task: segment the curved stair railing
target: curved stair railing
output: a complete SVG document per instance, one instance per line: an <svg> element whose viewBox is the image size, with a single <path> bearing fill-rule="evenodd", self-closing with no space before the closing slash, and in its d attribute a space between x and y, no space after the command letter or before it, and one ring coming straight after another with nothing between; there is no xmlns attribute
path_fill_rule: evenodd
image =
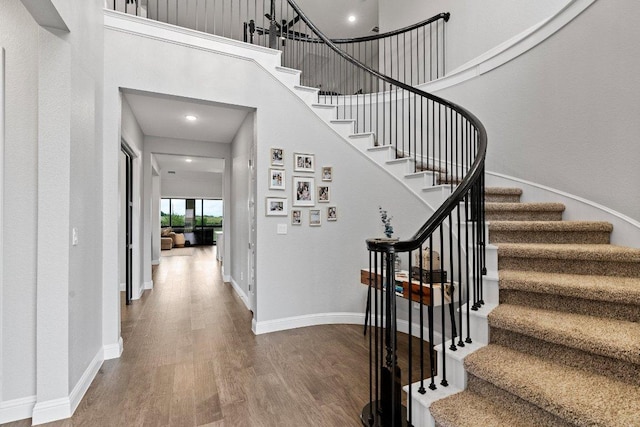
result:
<svg viewBox="0 0 640 427"><path fill-rule="evenodd" d="M194 11L195 28L207 31L216 26L230 29L231 38L258 33L257 23L243 17L269 15L268 23L262 23L262 35L269 35L272 42L293 45L292 40L305 41L296 45L298 58L319 61L313 69L319 79L318 101L336 109L336 120L352 121L356 132L373 134L377 146L368 150L388 152L388 167L402 167L405 179L419 179L426 186L440 186L439 191L447 190L451 193L410 239L374 238L366 240L370 266L361 274L362 282L368 286L365 331L368 335L370 354L369 372L370 378L369 401L362 410L361 419L365 426L411 426L418 417L420 397L450 386L451 374L448 355L473 342L471 314L483 304L482 277L485 273L484 165L487 146L487 134L483 125L473 114L461 106L420 90L371 66L372 59L359 60L326 36L309 20L293 0L281 0L278 15L287 19L274 19L278 9L271 0L238 0L203 1L205 6L231 9L230 19L213 14L212 23L204 11L205 22L200 21L198 0ZM144 7L144 16L178 24L189 16L189 8L182 16L177 2L170 3L165 0L118 0L135 6L135 12ZM358 89L349 94L331 91L331 83L321 79L330 75L318 53L328 49L340 60L333 63L343 86ZM403 406L402 388L405 383L407 407ZM398 269L398 262L407 266L406 271ZM435 22L443 23L445 18L437 18ZM398 334L402 328L409 336Z"/></svg>
<svg viewBox="0 0 640 427"><path fill-rule="evenodd" d="M414 394L425 394L438 388L450 386L447 376L447 353L472 343L470 314L483 304L482 277L485 273L484 165L487 145L486 130L480 121L465 108L396 80L373 69L339 48L311 22L293 0L287 1L296 14L322 43L342 58L346 64L367 75L371 94L359 96L358 104L378 105L375 117L372 108L359 108L350 117L368 129L388 127L392 130L382 139L378 136L379 149L391 149L398 163L407 163L409 175L424 177L436 184L446 184L452 193L410 239L375 238L366 240L370 262L369 269L361 275L368 286L367 312L365 330L368 334L370 351L370 382L369 401L361 413L362 425L375 426L412 425L415 411ZM398 310L406 312L407 346L400 347ZM406 383L408 408L403 408L401 388ZM407 264L407 272L396 271L398 259Z"/></svg>

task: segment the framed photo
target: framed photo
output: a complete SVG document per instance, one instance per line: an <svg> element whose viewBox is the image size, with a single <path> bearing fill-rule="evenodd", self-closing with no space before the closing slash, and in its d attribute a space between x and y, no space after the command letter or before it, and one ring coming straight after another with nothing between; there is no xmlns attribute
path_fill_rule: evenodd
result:
<svg viewBox="0 0 640 427"><path fill-rule="evenodd" d="M299 209L292 209L291 214L291 221L292 225L302 225L302 211Z"/></svg>
<svg viewBox="0 0 640 427"><path fill-rule="evenodd" d="M276 190L285 190L285 171L278 169L269 169L269 188Z"/></svg>
<svg viewBox="0 0 640 427"><path fill-rule="evenodd" d="M280 167L284 166L284 152L282 148L271 148L271 166L280 166Z"/></svg>
<svg viewBox="0 0 640 427"><path fill-rule="evenodd" d="M333 181L332 180L332 167L328 166L324 166L326 167L322 167L322 181L329 182Z"/></svg>
<svg viewBox="0 0 640 427"><path fill-rule="evenodd" d="M288 214L287 202L287 198L275 197L266 197L266 216L287 216Z"/></svg>
<svg viewBox="0 0 640 427"><path fill-rule="evenodd" d="M308 212L310 212L309 221L309 225L312 226L320 226L321 224L321 211L318 209L312 209Z"/></svg>
<svg viewBox="0 0 640 427"><path fill-rule="evenodd" d="M315 160L315 155L311 154L294 153L294 171L299 172L314 172Z"/></svg>
<svg viewBox="0 0 640 427"><path fill-rule="evenodd" d="M337 221L337 210L336 206L329 206L327 209L327 221Z"/></svg>
<svg viewBox="0 0 640 427"><path fill-rule="evenodd" d="M315 206L315 179L312 177L307 177L293 176L293 206Z"/></svg>
<svg viewBox="0 0 640 427"><path fill-rule="evenodd" d="M327 186L318 186L318 202L322 202L327 203L330 201L330 188Z"/></svg>

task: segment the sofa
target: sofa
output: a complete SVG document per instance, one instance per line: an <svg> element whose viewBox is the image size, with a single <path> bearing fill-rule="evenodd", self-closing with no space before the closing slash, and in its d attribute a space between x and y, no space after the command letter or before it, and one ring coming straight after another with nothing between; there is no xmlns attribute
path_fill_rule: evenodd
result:
<svg viewBox="0 0 640 427"><path fill-rule="evenodd" d="M174 247L181 248L185 246L185 237L183 233L177 233L173 231L170 227L166 227L161 229L161 250L169 250Z"/></svg>

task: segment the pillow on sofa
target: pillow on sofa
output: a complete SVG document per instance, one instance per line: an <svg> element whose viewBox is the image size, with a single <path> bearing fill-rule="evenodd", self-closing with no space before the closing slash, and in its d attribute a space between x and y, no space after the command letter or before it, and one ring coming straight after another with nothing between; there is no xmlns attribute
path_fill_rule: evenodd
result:
<svg viewBox="0 0 640 427"><path fill-rule="evenodd" d="M161 228L161 237L169 237L169 236L172 231L171 227Z"/></svg>

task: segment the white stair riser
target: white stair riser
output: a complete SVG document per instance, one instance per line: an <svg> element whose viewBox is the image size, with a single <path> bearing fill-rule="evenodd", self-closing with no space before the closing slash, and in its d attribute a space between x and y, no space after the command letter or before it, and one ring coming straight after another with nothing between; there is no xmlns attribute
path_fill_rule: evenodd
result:
<svg viewBox="0 0 640 427"><path fill-rule="evenodd" d="M293 87L300 84L300 78L301 72L296 73L277 67L276 68L277 75L279 80L289 87Z"/></svg>
<svg viewBox="0 0 640 427"><path fill-rule="evenodd" d="M453 357L451 350L447 349L445 353L446 365L446 376L448 383L462 390L466 388L467 380L467 375L462 360L459 360ZM438 351L437 356L437 371L440 376L443 372L443 360L441 351Z"/></svg>
<svg viewBox="0 0 640 427"><path fill-rule="evenodd" d="M436 207L440 206L445 199L450 196L451 193L448 187L444 186L434 186L436 187L423 188L420 193L421 198L431 206ZM432 178L428 177L427 180L430 184Z"/></svg>
<svg viewBox="0 0 640 427"><path fill-rule="evenodd" d="M307 89L298 87L294 87L294 90L297 96L301 98L307 105L311 105L318 102L317 90L311 91Z"/></svg>
<svg viewBox="0 0 640 427"><path fill-rule="evenodd" d="M367 149L374 147L375 141L375 136L372 134L365 136L349 136L348 140L354 146L361 151L366 152Z"/></svg>
<svg viewBox="0 0 640 427"><path fill-rule="evenodd" d="M323 120L327 122L329 122L336 119L336 116L335 107L330 107L322 106L315 104L316 105L312 105L312 108L317 115Z"/></svg>
<svg viewBox="0 0 640 427"><path fill-rule="evenodd" d="M386 148L371 150L367 150L366 154L376 162L380 164L384 164L391 159L392 149L384 147Z"/></svg>
<svg viewBox="0 0 640 427"><path fill-rule="evenodd" d="M354 133L354 129L353 122L337 122L334 121L330 122L332 128L338 133L342 136L346 138Z"/></svg>
<svg viewBox="0 0 640 427"><path fill-rule="evenodd" d="M384 167L392 174L397 177L402 178L408 173L412 172L414 167L414 162L410 160L405 161L397 162L387 162Z"/></svg>

